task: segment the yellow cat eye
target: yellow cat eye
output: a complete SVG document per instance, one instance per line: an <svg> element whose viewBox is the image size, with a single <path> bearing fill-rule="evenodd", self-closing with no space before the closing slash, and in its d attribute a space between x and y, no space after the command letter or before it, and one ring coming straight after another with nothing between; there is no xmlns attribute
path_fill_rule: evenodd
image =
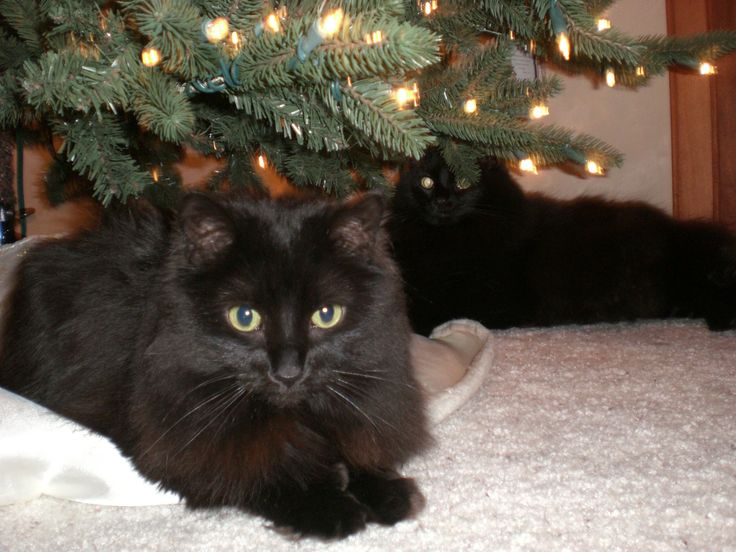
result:
<svg viewBox="0 0 736 552"><path fill-rule="evenodd" d="M238 306L228 309L228 321L233 328L241 332L251 332L260 328L262 321L261 315L256 310L252 309L248 306Z"/></svg>
<svg viewBox="0 0 736 552"><path fill-rule="evenodd" d="M468 180L464 178L459 178L456 182L455 187L459 190L465 190L471 187L471 182Z"/></svg>
<svg viewBox="0 0 736 552"><path fill-rule="evenodd" d="M429 177L426 176L421 179L420 183L421 187L428 190L433 188L434 186L434 181Z"/></svg>
<svg viewBox="0 0 736 552"><path fill-rule="evenodd" d="M311 321L314 326L321 329L328 329L334 327L343 319L344 313L343 307L336 305L325 305L313 313L311 317Z"/></svg>

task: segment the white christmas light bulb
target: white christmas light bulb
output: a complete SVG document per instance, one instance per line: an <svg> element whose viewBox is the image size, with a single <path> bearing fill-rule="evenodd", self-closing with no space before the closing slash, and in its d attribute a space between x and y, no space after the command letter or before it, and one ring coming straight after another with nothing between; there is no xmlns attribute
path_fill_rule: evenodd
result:
<svg viewBox="0 0 736 552"><path fill-rule="evenodd" d="M699 67L699 71L701 75L712 75L716 74L716 67L712 64L708 62L702 62Z"/></svg>
<svg viewBox="0 0 736 552"><path fill-rule="evenodd" d="M320 35L324 38L330 38L339 31L344 15L343 10L338 8L321 18L318 27Z"/></svg>
<svg viewBox="0 0 736 552"><path fill-rule="evenodd" d="M566 61L570 61L571 49L571 45L567 33L563 32L558 34L557 38L557 42L558 48L562 56Z"/></svg>
<svg viewBox="0 0 736 552"><path fill-rule="evenodd" d="M214 43L222 41L228 36L229 30L229 25L228 20L224 17L219 17L208 22L205 27L205 34L209 42Z"/></svg>
<svg viewBox="0 0 736 552"><path fill-rule="evenodd" d="M605 75L606 85L612 88L616 85L616 77L615 72L611 69L607 69Z"/></svg>
<svg viewBox="0 0 736 552"><path fill-rule="evenodd" d="M530 118L535 119L539 119L549 115L550 111L548 106L544 104L537 104L532 106L529 113Z"/></svg>
<svg viewBox="0 0 736 552"><path fill-rule="evenodd" d="M593 175L604 175L604 169L596 162L592 160L588 160L586 163L586 168L587 172Z"/></svg>
<svg viewBox="0 0 736 552"><path fill-rule="evenodd" d="M601 32L612 28L612 24L610 19L603 17L602 17L597 20L597 28L599 32Z"/></svg>
<svg viewBox="0 0 736 552"><path fill-rule="evenodd" d="M534 174L538 174L538 170L535 164L530 157L519 161L519 169L525 172L529 172Z"/></svg>
<svg viewBox="0 0 736 552"><path fill-rule="evenodd" d="M161 54L156 48L152 47L148 47L143 49L141 53L141 60L144 65L148 67L153 67L159 64L161 60Z"/></svg>

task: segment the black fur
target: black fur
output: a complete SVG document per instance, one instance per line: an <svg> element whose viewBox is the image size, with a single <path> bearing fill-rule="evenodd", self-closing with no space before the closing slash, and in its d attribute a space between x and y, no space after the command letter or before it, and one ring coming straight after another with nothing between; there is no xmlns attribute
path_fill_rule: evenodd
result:
<svg viewBox="0 0 736 552"><path fill-rule="evenodd" d="M606 322L665 317L703 317L714 331L736 326L736 239L727 229L707 222L677 220L642 202L614 202L589 196L565 202L537 194L525 194L502 165L487 160L481 163L482 173L480 183L465 190L457 189L455 178L436 150L432 150L419 162L410 163L403 169L393 200L390 231L398 264L405 279L410 318L416 332L426 334L443 321L458 318L472 318L491 328ZM420 185L425 175L434 181L430 191Z"/></svg>
<svg viewBox="0 0 736 552"><path fill-rule="evenodd" d="M145 477L184 496L190 507L238 506L298 533L329 538L349 535L373 521L390 525L411 515L422 500L414 484L392 471L428 443L420 392L409 367L408 340L409 329L398 272L387 251L382 200L372 194L357 202L337 205L321 201L291 203L194 194L185 198L178 215L166 217L150 207L112 216L101 227L78 238L38 245L22 263L10 309L0 374L0 384L110 437ZM227 321L230 307L247 304L261 313L262 328L240 333ZM323 305L342 305L344 319L331 329L320 329L310 322L312 314Z"/></svg>

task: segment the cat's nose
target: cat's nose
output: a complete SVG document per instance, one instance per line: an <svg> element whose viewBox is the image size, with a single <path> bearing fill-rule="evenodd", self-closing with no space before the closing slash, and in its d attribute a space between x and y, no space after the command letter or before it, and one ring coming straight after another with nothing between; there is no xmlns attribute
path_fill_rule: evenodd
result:
<svg viewBox="0 0 736 552"><path fill-rule="evenodd" d="M299 380L303 372L303 363L297 350L293 348L285 348L276 355L271 364L271 370L269 375L278 382L283 384L290 385Z"/></svg>

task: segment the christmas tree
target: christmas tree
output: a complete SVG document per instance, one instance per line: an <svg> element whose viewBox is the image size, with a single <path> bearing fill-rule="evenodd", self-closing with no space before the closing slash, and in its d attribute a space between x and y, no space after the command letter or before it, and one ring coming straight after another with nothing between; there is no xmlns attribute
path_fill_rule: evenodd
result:
<svg viewBox="0 0 736 552"><path fill-rule="evenodd" d="M0 0L0 128L23 128L48 142L57 160L46 178L66 183L72 174L84 179L104 205L152 190L159 195L179 186L175 166L184 146L224 160L210 182L211 187L251 185L259 167L267 163L297 186L312 186L340 196L359 188L386 185L381 163L407 157L419 158L428 146L437 145L457 175L473 181L480 175L474 160L489 154L528 167L573 162L596 174L622 162L619 152L596 138L533 120L544 115L547 100L562 90L557 77L538 77L524 70L524 63L538 59L625 86L640 87L675 64L708 74L717 58L736 49L736 32L721 31L689 37L630 37L610 27L604 16L612 0L314 0L273 2L269 0Z"/></svg>

